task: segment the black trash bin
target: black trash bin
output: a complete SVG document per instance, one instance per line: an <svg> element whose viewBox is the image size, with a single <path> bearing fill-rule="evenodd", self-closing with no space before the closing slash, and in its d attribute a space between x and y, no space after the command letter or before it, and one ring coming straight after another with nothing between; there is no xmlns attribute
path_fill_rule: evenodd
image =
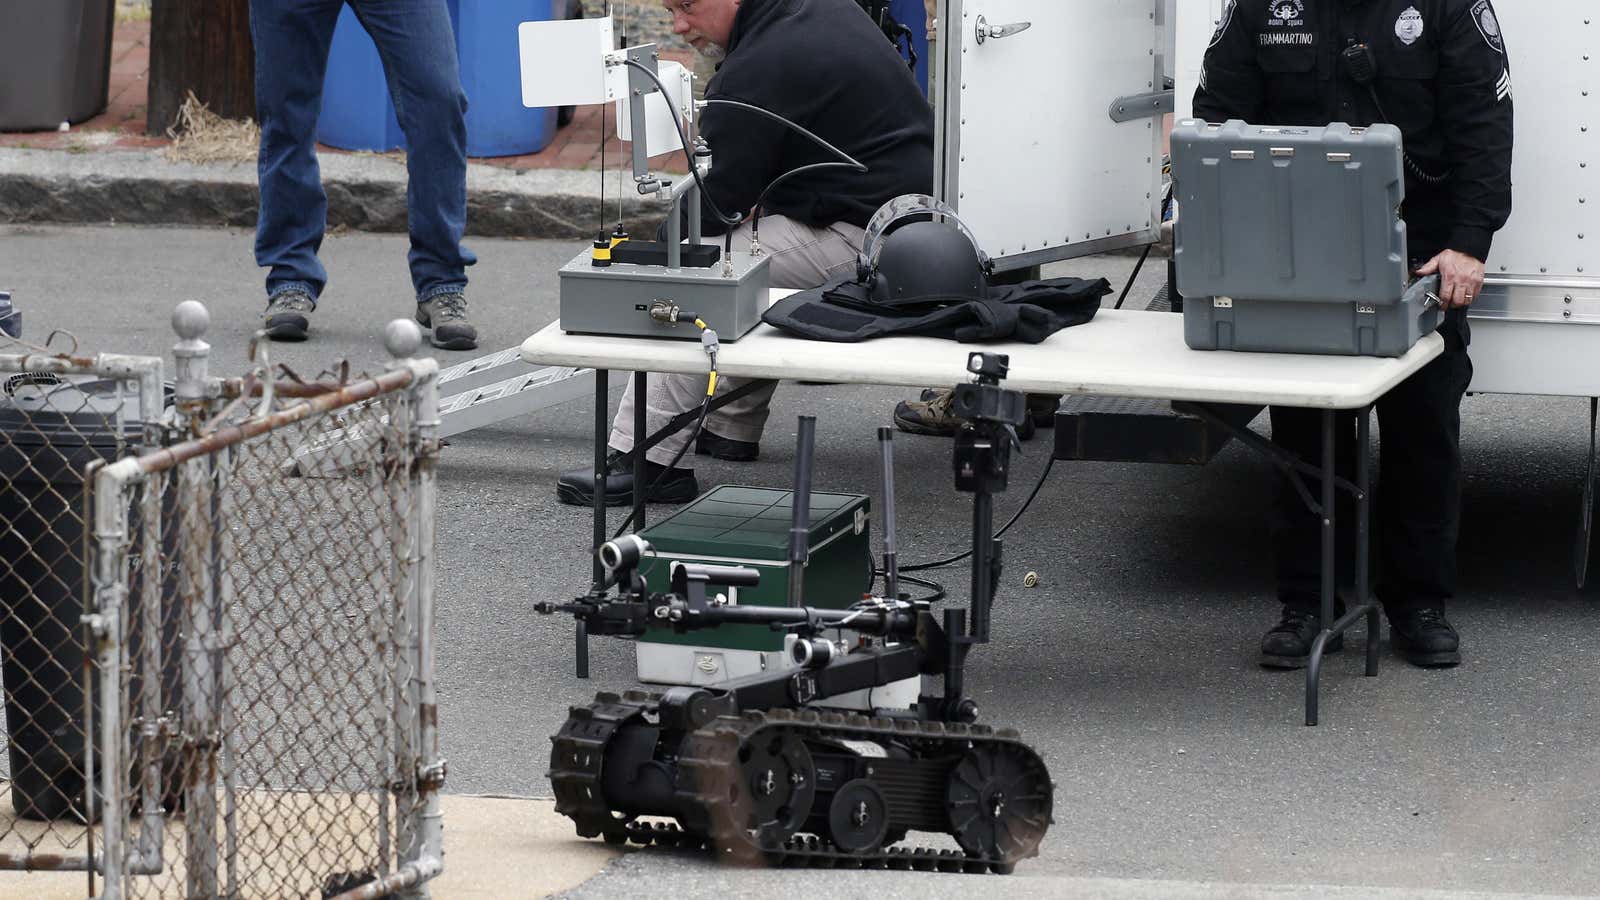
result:
<svg viewBox="0 0 1600 900"><path fill-rule="evenodd" d="M5 696L6 731L13 808L21 818L84 820L93 815L93 802L86 803L84 705L88 655L81 622L88 573L85 470L93 460L114 460L120 453L136 452L142 437L135 391L120 392L116 381L68 381L45 375L21 374L6 379L0 392L0 680ZM136 580L126 610L132 659L142 641ZM177 664L170 650L163 666L163 706L177 696ZM163 644L177 647L177 611L163 602ZM97 685L91 685L96 722L101 714Z"/></svg>
<svg viewBox="0 0 1600 900"><path fill-rule="evenodd" d="M0 0L0 131L54 130L63 122L77 123L92 118L107 107L116 0Z"/></svg>

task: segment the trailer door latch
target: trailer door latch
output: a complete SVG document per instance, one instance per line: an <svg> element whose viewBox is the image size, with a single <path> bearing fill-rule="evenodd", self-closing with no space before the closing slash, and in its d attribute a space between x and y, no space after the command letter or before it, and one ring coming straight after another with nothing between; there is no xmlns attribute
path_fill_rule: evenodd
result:
<svg viewBox="0 0 1600 900"><path fill-rule="evenodd" d="M979 15L976 21L976 42L981 45L989 38L999 39L1011 36L1031 28L1032 22L1019 22L993 26L988 25L985 16Z"/></svg>

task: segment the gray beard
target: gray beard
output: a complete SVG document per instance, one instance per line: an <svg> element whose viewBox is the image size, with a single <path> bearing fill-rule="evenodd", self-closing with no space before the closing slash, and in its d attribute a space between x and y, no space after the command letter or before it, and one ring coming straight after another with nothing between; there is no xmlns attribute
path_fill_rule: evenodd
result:
<svg viewBox="0 0 1600 900"><path fill-rule="evenodd" d="M712 43L707 43L706 47L697 51L702 57L714 62L721 62L726 56L726 49L719 45Z"/></svg>

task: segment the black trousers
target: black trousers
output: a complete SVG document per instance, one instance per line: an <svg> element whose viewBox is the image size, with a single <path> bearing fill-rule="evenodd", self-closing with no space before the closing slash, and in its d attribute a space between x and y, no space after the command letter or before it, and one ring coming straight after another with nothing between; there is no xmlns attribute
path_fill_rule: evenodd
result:
<svg viewBox="0 0 1600 900"><path fill-rule="evenodd" d="M1445 352L1379 400L1376 407L1381 447L1379 459L1373 555L1376 565L1375 594L1390 615L1419 607L1442 607L1455 592L1462 475L1460 444L1460 403L1471 381L1470 334L1464 310L1451 310L1438 330L1446 343ZM1321 555L1320 518L1309 510L1285 477L1278 487L1273 524L1279 599L1285 604L1313 611L1319 608ZM1274 406L1270 411L1274 443L1321 469L1322 411ZM1353 481L1356 456L1356 417L1352 412L1335 415L1336 468L1340 475ZM1354 516L1342 502L1337 512L1339 557L1346 557L1354 542ZM1308 476L1306 483L1313 497L1321 497L1321 478Z"/></svg>

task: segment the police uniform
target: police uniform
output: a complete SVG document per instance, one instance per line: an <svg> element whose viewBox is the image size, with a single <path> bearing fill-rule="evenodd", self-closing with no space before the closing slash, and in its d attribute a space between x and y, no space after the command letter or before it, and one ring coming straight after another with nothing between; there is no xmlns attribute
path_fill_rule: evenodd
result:
<svg viewBox="0 0 1600 900"><path fill-rule="evenodd" d="M1208 47L1193 109L1196 117L1215 122L1236 118L1259 124L1300 125L1393 123L1404 133L1406 194L1403 208L1413 268L1447 248L1487 261L1493 235L1509 218L1513 119L1511 74L1504 41L1491 0L1231 0ZM1472 375L1465 310L1456 309L1441 324L1446 353L1380 400L1377 406L1382 439L1377 538L1377 593L1397 631L1409 612L1439 610L1454 592L1460 501L1459 407ZM1319 589L1320 524L1291 490L1280 490L1275 529L1280 599L1290 611L1314 610ZM1301 409L1273 408L1273 440L1311 462L1320 462L1320 413ZM1341 417L1341 467L1353 462L1354 417Z"/></svg>

